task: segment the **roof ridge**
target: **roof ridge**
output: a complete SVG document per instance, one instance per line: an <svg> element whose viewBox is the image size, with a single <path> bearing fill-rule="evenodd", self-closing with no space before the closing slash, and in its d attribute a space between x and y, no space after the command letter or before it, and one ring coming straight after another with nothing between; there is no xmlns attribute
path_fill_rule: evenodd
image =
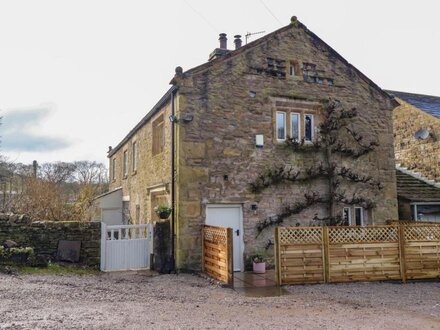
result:
<svg viewBox="0 0 440 330"><path fill-rule="evenodd" d="M410 92L400 91L386 89L382 89L386 92L389 93L397 93L413 95L429 97L438 98L440 99L440 96L433 95L427 94L423 94Z"/></svg>
<svg viewBox="0 0 440 330"><path fill-rule="evenodd" d="M429 179L417 172L404 167L401 167L400 164L396 164L395 168L399 171L425 183L436 188L440 188L440 183L438 183L434 180Z"/></svg>

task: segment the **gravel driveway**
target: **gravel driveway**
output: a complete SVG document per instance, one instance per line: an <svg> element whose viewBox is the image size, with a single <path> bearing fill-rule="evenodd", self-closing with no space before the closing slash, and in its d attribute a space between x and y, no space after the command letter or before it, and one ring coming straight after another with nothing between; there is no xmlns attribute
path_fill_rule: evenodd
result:
<svg viewBox="0 0 440 330"><path fill-rule="evenodd" d="M110 274L79 276L27 275L16 276L0 274L0 329L140 329L144 328L167 329L226 328L306 329L440 329L440 282L409 283L404 285L399 283L367 283L299 286L287 287L291 294L279 297L253 298L245 297L230 289L220 287L201 277L187 274L151 276L147 273L114 273Z"/></svg>

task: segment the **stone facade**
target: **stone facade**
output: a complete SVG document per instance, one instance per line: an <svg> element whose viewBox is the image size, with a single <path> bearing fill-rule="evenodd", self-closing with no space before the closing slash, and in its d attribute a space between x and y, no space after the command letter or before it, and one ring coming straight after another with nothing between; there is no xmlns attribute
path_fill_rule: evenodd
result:
<svg viewBox="0 0 440 330"><path fill-rule="evenodd" d="M423 111L400 99L397 100L401 104L395 109L393 114L394 122L394 142L396 163L405 168L418 172L425 177L440 183L440 119L433 116ZM415 133L421 129L429 130L430 136L424 140L414 138Z"/></svg>
<svg viewBox="0 0 440 330"><path fill-rule="evenodd" d="M146 223L154 220L155 215L153 209L155 201L164 202L170 202L171 161L171 124L168 118L171 114L171 108L169 101L166 104L159 108L152 117L109 156L110 167L110 183L109 187L110 191L122 186L123 196L123 200L128 203L128 212L127 216L131 224L142 223ZM163 136L165 140L163 151L153 156L153 131L152 124L159 116L163 116L164 132ZM137 157L137 163L136 170L133 170L133 150L132 146L136 141ZM128 157L127 170L127 175L124 176L123 167L124 152L127 152ZM116 159L115 178L112 177L113 171L113 159Z"/></svg>
<svg viewBox="0 0 440 330"><path fill-rule="evenodd" d="M380 224L397 217L396 179L393 142L392 111L396 104L390 97L304 26L294 19L290 25L234 51L225 51L209 62L183 73L180 67L172 81L177 90L175 102L176 115L180 118L192 118L175 124L176 168L176 266L181 269L200 269L201 255L200 229L206 218L207 204L242 204L245 257L261 251L270 256L273 248L264 249L269 240L273 239L273 228L269 228L257 237L256 225L262 220L279 212L283 205L304 199L304 193L312 187L306 185L280 185L267 189L261 194L250 193L249 185L263 170L273 165L287 164L302 170L317 158L306 153L293 153L276 139L275 111L299 114L304 121L305 114L313 114L316 128L322 116L322 104L329 98L339 100L345 109L358 108L358 115L353 122L354 128L368 141L376 141L379 145L374 151L355 160L340 159L340 165L346 165L360 173L372 176L385 187L379 192L365 188L361 191L375 202L375 208L366 213L365 224ZM151 209L147 187L169 182L171 158L170 151L170 125L166 130L167 146L159 162L154 162L149 145L151 137L151 119L129 136L126 144L111 153L110 165L114 156L121 165L124 148L129 150L130 139L137 137L139 144L139 153L145 153L139 159L139 169L135 176L121 177L122 169L117 167L118 177L111 184L111 188L122 187L130 197L130 209L134 200L141 205L146 220ZM283 225L317 225L312 219L315 215L326 216L328 212L325 205L315 205L285 221ZM325 193L329 190L326 181L313 181L313 189ZM264 135L264 148L256 148L256 135ZM347 184L343 187L350 193L356 192L356 186ZM169 105L164 110L168 119ZM342 213L342 204L337 212ZM256 204L257 210L251 208Z"/></svg>
<svg viewBox="0 0 440 330"><path fill-rule="evenodd" d="M44 221L32 222L28 217L24 216L0 214L0 244L8 239L16 242L23 247L32 247L36 254L43 254L55 257L57 252L58 244L59 240L64 240L81 241L80 259L80 263L95 267L99 267L100 261L100 250L101 228L100 223L92 222L83 223L79 222L54 222Z"/></svg>
<svg viewBox="0 0 440 330"><path fill-rule="evenodd" d="M375 140L380 144L373 152L347 164L361 173L370 175L383 183L384 189L378 192L364 191L377 205L367 216L366 224L381 224L388 220L397 218L397 205L392 123L392 113L395 103L382 91L300 23L294 21L291 25L214 61L188 71L174 78L179 87L178 98L178 110L181 115L193 115L192 123L179 125L177 129L178 158L177 192L178 199L177 242L177 264L179 268L199 268L201 257L199 226L205 222L207 204L219 204L230 203L243 205L243 217L245 256L261 251L273 236L273 228L269 228L257 238L256 226L259 221L278 213L284 204L291 203L303 198L308 185L280 185L257 195L249 192L249 183L268 166L276 164L288 164L301 169L313 160L308 154L288 151L275 139L275 110L310 112L311 107L324 101L330 97L339 100L346 109L357 107L359 115L354 124L357 130L368 140ZM327 214L326 206L314 206L291 218L285 225L312 225L314 215L323 216ZM264 148L256 148L255 140L257 134L264 135ZM327 188L324 182L314 183L314 189L325 192ZM293 71L302 72L290 76L288 72L289 65L295 66ZM257 204L258 211L251 210L251 204ZM354 189L353 185L346 185L347 192Z"/></svg>

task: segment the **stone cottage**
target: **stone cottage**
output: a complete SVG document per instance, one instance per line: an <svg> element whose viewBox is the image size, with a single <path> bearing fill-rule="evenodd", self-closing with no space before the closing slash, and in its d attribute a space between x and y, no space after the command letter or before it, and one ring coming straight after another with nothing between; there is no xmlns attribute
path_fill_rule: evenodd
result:
<svg viewBox="0 0 440 330"><path fill-rule="evenodd" d="M399 104L394 111L394 133L395 155L397 167L397 177L399 218L409 220L440 221L440 97L401 92L393 91L388 91L389 94L395 97Z"/></svg>
<svg viewBox="0 0 440 330"><path fill-rule="evenodd" d="M290 24L251 43L243 46L239 35L234 38L235 50L227 49L227 35L220 34L220 47L211 52L208 62L186 71L178 67L171 82L172 86L151 110L108 155L110 166L110 189L122 197L116 208L122 209L123 221L133 223L155 221L154 206L164 203L174 206L173 222L176 267L182 269L200 269L201 255L200 230L202 223L234 228L234 270L243 270L248 257L257 252L270 255L272 251L273 228L270 224L285 207L297 203L308 206L283 218L283 225L316 225L331 212L324 201L332 192L325 177L327 172L320 164L324 158L315 143L321 134L319 128L326 116L326 102L331 99L344 109L357 108L356 115L350 126L358 132L352 134L360 146L363 142L372 146L367 154L360 153L355 157L340 157L333 163L335 171L343 172L355 182L376 183L357 186L353 183L333 180L333 184L352 197L344 199L337 194L332 212L351 225L380 224L397 217L396 181L393 142L392 111L397 104L393 99L293 16ZM249 188L273 166L288 169L282 175L316 173L315 181L281 182L257 192ZM297 146L298 150L286 147L286 140ZM345 153L348 149L341 144L334 148ZM369 199L368 203L358 197L361 193ZM261 224L268 220L269 225L262 230Z"/></svg>

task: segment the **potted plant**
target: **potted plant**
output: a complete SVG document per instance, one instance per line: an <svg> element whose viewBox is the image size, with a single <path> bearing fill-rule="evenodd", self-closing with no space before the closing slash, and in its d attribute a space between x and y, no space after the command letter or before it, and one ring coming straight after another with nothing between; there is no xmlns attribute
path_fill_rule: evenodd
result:
<svg viewBox="0 0 440 330"><path fill-rule="evenodd" d="M165 204L160 204L154 208L154 212L158 215L160 219L168 219L172 211L172 208Z"/></svg>
<svg viewBox="0 0 440 330"><path fill-rule="evenodd" d="M261 255L258 254L251 257L253 262L253 272L258 274L262 274L265 273L266 269L266 264L262 255Z"/></svg>

